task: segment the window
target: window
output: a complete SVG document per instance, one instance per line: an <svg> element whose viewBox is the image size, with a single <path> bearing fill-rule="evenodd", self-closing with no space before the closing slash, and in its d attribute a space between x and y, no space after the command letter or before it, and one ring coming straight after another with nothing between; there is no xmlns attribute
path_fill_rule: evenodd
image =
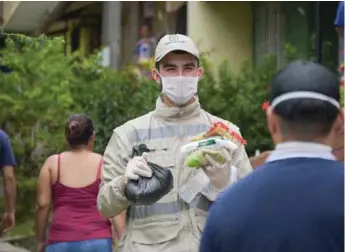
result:
<svg viewBox="0 0 345 252"><path fill-rule="evenodd" d="M71 51L73 52L78 50L80 41L80 28L81 27L77 26L75 28L74 26L71 36Z"/></svg>
<svg viewBox="0 0 345 252"><path fill-rule="evenodd" d="M274 2L265 2L260 3L253 3L254 15L254 22L253 26L254 32L254 61L256 65L262 63L266 56L272 55L276 57L277 63L277 67L283 66L284 60L284 41L283 16L281 11L281 7L280 3Z"/></svg>
<svg viewBox="0 0 345 252"><path fill-rule="evenodd" d="M176 31L174 32L181 34L187 35L187 4L185 3L177 10L176 15Z"/></svg>

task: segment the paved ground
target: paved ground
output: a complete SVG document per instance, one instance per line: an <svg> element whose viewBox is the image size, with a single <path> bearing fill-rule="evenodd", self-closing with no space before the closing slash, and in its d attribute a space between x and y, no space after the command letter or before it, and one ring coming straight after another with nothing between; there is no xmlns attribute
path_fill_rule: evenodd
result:
<svg viewBox="0 0 345 252"><path fill-rule="evenodd" d="M29 251L28 250L16 247L8 243L4 243L0 242L0 252L31 252Z"/></svg>

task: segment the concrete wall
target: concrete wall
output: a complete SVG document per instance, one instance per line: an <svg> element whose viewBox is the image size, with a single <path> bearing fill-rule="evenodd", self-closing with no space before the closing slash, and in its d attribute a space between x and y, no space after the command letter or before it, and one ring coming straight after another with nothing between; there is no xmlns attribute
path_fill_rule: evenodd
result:
<svg viewBox="0 0 345 252"><path fill-rule="evenodd" d="M3 27L6 31L17 32L32 32L36 29L47 20L48 17L53 11L60 3L60 1L14 1L10 2L6 1L3 7L3 18L4 22Z"/></svg>
<svg viewBox="0 0 345 252"><path fill-rule="evenodd" d="M216 67L225 60L229 61L231 68L235 71L240 69L242 64L247 61L251 62L252 58L252 6L250 2L207 2L189 1L187 6L188 10L188 34L195 42L199 48L200 52L207 53L207 57Z"/></svg>
<svg viewBox="0 0 345 252"><path fill-rule="evenodd" d="M6 25L9 21L12 16L18 7L20 3L20 1L4 1L3 4L2 12L3 16L3 25Z"/></svg>

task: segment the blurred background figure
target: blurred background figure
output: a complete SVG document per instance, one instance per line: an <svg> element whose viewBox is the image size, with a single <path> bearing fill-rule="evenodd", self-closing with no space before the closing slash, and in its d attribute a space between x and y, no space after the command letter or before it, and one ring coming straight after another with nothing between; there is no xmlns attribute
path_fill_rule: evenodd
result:
<svg viewBox="0 0 345 252"><path fill-rule="evenodd" d="M156 45L156 39L152 34L152 25L150 19L145 19L141 26L140 27L139 33L140 39L137 43L136 45L135 54L136 63L139 68L140 73L142 77L145 77L149 79L152 79L151 73L151 69L153 66L154 62L153 55L154 57L154 52Z"/></svg>
<svg viewBox="0 0 345 252"><path fill-rule="evenodd" d="M339 1L339 2L335 19L334 24L337 32L339 36L339 38L343 38L344 36L344 1ZM339 43L339 44L341 47L343 43Z"/></svg>
<svg viewBox="0 0 345 252"><path fill-rule="evenodd" d="M6 205L6 208L1 220L0 229L0 233L6 232L12 229L15 225L15 214L16 192L16 181L14 171L14 166L16 166L16 163L9 138L6 133L2 130L0 130L0 169L2 170L3 180L3 187Z"/></svg>
<svg viewBox="0 0 345 252"><path fill-rule="evenodd" d="M38 246L38 252L79 252L98 252L96 251L108 252L112 252L112 240L111 225L110 221L102 217L97 210L96 200L101 179L101 174L102 156L93 152L95 138L93 121L87 116L82 114L76 114L68 118L65 133L70 149L62 153L50 156L45 162L41 170L39 177L37 195L37 200L38 208L36 212L36 231ZM51 204L52 206L52 220L48 242L46 243L46 233L47 221Z"/></svg>
<svg viewBox="0 0 345 252"><path fill-rule="evenodd" d="M154 56L154 52L155 48L156 40L154 36L152 36L152 27L151 23L149 19L146 19L142 24L139 31L140 39L137 43L136 52L137 59L138 63L148 61Z"/></svg>

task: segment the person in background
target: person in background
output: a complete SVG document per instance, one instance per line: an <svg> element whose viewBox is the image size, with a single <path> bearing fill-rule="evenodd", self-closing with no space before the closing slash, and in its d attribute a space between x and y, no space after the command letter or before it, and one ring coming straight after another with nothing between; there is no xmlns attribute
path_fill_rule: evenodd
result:
<svg viewBox="0 0 345 252"><path fill-rule="evenodd" d="M149 79L152 79L151 70L150 64L153 62L154 52L156 45L156 40L154 36L152 36L152 27L151 23L149 19L146 19L142 24L139 31L140 36L140 40L138 41L136 45L135 56L136 63L139 68L141 75L144 76Z"/></svg>
<svg viewBox="0 0 345 252"><path fill-rule="evenodd" d="M137 43L136 48L136 52L137 62L149 61L154 56L154 52L156 43L154 36L152 36L152 26L150 21L149 20L145 20L142 24L139 31L140 36L140 40Z"/></svg>
<svg viewBox="0 0 345 252"><path fill-rule="evenodd" d="M2 171L3 177L3 187L5 199L6 206L5 213L3 214L0 226L0 233L5 232L10 230L14 228L15 224L15 214L16 192L16 181L15 177L14 168L16 164L15 158L13 153L9 138L5 132L0 129L0 167Z"/></svg>
<svg viewBox="0 0 345 252"><path fill-rule="evenodd" d="M336 30L338 33L339 37L343 37L344 35L344 1L339 1L336 16L334 22L335 28L336 26Z"/></svg>
<svg viewBox="0 0 345 252"><path fill-rule="evenodd" d="M342 69L344 64L344 1L339 1L339 2L336 15L334 22L335 28L338 35L339 51L339 60L340 70L342 75L344 74Z"/></svg>
<svg viewBox="0 0 345 252"><path fill-rule="evenodd" d="M221 195L211 209L203 235L200 252L226 252L230 251L273 252L310 251L317 252L337 252L344 251L344 168L343 163L338 162L332 152L331 144L334 137L342 130L344 119L339 102L340 94L338 77L332 72L323 66L313 62L305 61L296 61L286 66L275 75L270 93L270 105L266 112L267 118L267 125L273 140L276 145L275 149L267 159L265 164L235 184Z"/></svg>
<svg viewBox="0 0 345 252"><path fill-rule="evenodd" d="M45 162L39 173L37 193L36 232L38 247L38 252L112 252L112 241L111 224L109 220L101 216L97 209L96 200L101 180L101 176L102 156L93 152L93 148L95 139L94 126L91 120L87 115L81 114L77 114L69 117L66 124L65 133L67 141L70 147L69 151L50 156ZM47 246L46 234L47 220L52 205L52 219Z"/></svg>

